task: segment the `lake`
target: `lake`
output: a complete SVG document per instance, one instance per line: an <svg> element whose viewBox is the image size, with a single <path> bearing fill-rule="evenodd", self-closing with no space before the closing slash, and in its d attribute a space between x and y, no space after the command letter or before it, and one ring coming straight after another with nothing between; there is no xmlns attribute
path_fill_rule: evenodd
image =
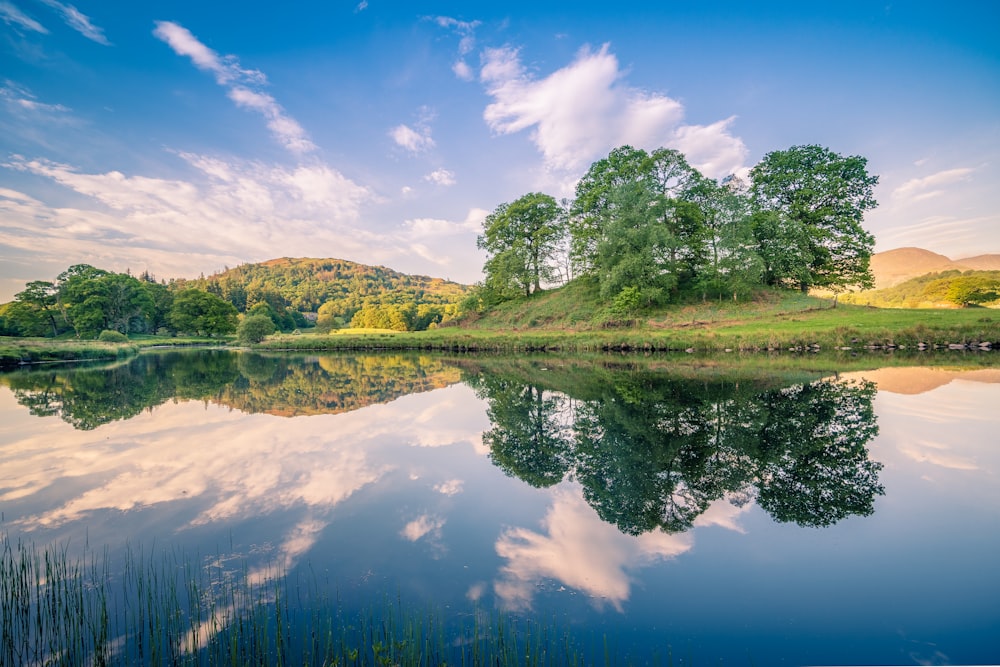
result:
<svg viewBox="0 0 1000 667"><path fill-rule="evenodd" d="M548 641L552 660L563 647L584 664L986 664L1000 662L1000 369L898 367L828 376L802 371L756 371L668 357L508 357L381 355L270 356L226 350L154 351L110 367L49 367L0 375L0 531L14 563L19 549L47 549L84 563L111 591L110 656L144 656L113 619L137 613L126 583L129 569L165 567L212 581L269 581L257 605L284 602L290 629L324 604L351 624L379 623L402 608L440 625L444 652L468 646L470 625L506 624L526 644ZM182 628L209 606L239 607L235 595L221 606L212 584L188 596ZM5 615L5 654L27 632ZM196 656L218 626L177 654Z"/></svg>

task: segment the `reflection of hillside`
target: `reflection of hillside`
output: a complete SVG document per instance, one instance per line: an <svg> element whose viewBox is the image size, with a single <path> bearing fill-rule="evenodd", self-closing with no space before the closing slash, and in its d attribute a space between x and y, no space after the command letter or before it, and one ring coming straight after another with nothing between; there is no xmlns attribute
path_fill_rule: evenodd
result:
<svg viewBox="0 0 1000 667"><path fill-rule="evenodd" d="M297 357L268 357L246 354L240 356L239 363L241 376L239 380L224 387L210 400L248 413L264 413L282 416L291 416L344 413L377 403L384 403L405 395L446 387L460 381L460 371L446 365L439 359L401 355Z"/></svg>
<svg viewBox="0 0 1000 667"><path fill-rule="evenodd" d="M933 390L957 380L987 383L1000 383L1000 369L993 368L970 370L957 370L945 368L917 367L903 367L899 368L888 368L844 374L839 377L850 379L864 379L875 383L880 390L900 394L914 395Z"/></svg>
<svg viewBox="0 0 1000 667"><path fill-rule="evenodd" d="M266 356L222 350L145 353L127 363L103 367L65 368L1 375L0 379L12 389L17 400L37 416L58 416L78 429L88 430L110 422L129 418L172 399L200 400L228 406L247 413L263 413L286 416L343 413L410 394L448 386L460 381L460 371L435 358L409 355L375 355L343 357Z"/></svg>

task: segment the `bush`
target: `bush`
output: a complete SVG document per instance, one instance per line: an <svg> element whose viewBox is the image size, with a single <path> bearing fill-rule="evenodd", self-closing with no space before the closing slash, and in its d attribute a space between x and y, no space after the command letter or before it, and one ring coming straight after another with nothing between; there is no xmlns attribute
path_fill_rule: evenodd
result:
<svg viewBox="0 0 1000 667"><path fill-rule="evenodd" d="M118 331L112 330L102 330L97 339L103 342L121 343L128 342L128 337L124 334Z"/></svg>
<svg viewBox="0 0 1000 667"><path fill-rule="evenodd" d="M275 324L269 316L261 314L247 317L240 323L237 329L237 337L241 344L253 344L261 342L265 337L275 332L276 328Z"/></svg>

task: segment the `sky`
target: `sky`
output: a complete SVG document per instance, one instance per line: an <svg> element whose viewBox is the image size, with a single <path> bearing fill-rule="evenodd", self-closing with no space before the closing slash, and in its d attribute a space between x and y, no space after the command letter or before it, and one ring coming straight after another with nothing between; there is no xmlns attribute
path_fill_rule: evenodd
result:
<svg viewBox="0 0 1000 667"><path fill-rule="evenodd" d="M868 172L879 175L878 207L864 219L880 251L914 245L957 259L1000 250L1000 2L921 2L751 3L429 2L347 1L146 3L117 1L0 0L0 302L8 300L30 280L51 280L71 265L83 263L114 271L149 272L159 279L189 278L275 257L332 257L469 283L480 280L484 256L475 246L484 218L499 205L534 191L567 198L590 164L621 145L677 148L707 177L744 174L767 153L809 143L868 159Z"/></svg>

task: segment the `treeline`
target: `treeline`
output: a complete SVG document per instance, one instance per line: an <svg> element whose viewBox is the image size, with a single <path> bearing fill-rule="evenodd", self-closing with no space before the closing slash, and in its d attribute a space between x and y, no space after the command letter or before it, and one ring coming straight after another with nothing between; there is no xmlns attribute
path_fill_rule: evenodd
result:
<svg viewBox="0 0 1000 667"><path fill-rule="evenodd" d="M980 306L1000 301L1000 271L961 271L956 269L937 273L931 273L911 279L890 288L844 295L841 300L849 303L890 308L904 308L939 307L943 305L962 307Z"/></svg>
<svg viewBox="0 0 1000 667"><path fill-rule="evenodd" d="M99 337L110 339L135 333L180 333L209 336L230 334L236 330L239 321L237 309L230 303L210 293L178 284L158 282L147 272L137 277L127 273L116 273L79 263L59 274L55 281L33 281L9 303L0 306L0 335L57 337L69 333L81 338L93 339Z"/></svg>
<svg viewBox="0 0 1000 667"><path fill-rule="evenodd" d="M879 177L867 174L865 157L840 155L820 146L798 146L768 154L749 172L749 183L733 175L718 182L702 175L676 150L663 148L650 152L623 145L592 165L576 186L574 200L559 202L549 195L534 192L498 207L486 220L477 244L488 253L483 282L478 285L471 305L484 310L506 300L533 295L546 286L580 278L596 281L602 298L621 315L694 295L703 298L742 297L761 286L820 287L839 291L873 283L869 265L875 238L862 227L864 213L877 205L872 193Z"/></svg>
<svg viewBox="0 0 1000 667"><path fill-rule="evenodd" d="M260 264L243 265L206 278L158 281L147 272L135 277L130 272L116 273L84 264L73 265L52 281L32 281L9 303L0 305L0 335L56 337L69 334L88 339L100 337L111 340L131 334L184 334L214 336L238 333L245 342L255 342L273 331L290 331L316 326L326 330L348 326L384 328L400 330L422 330L455 318L467 288L456 283L422 276L411 276L380 267L372 267L334 259L282 259Z"/></svg>

